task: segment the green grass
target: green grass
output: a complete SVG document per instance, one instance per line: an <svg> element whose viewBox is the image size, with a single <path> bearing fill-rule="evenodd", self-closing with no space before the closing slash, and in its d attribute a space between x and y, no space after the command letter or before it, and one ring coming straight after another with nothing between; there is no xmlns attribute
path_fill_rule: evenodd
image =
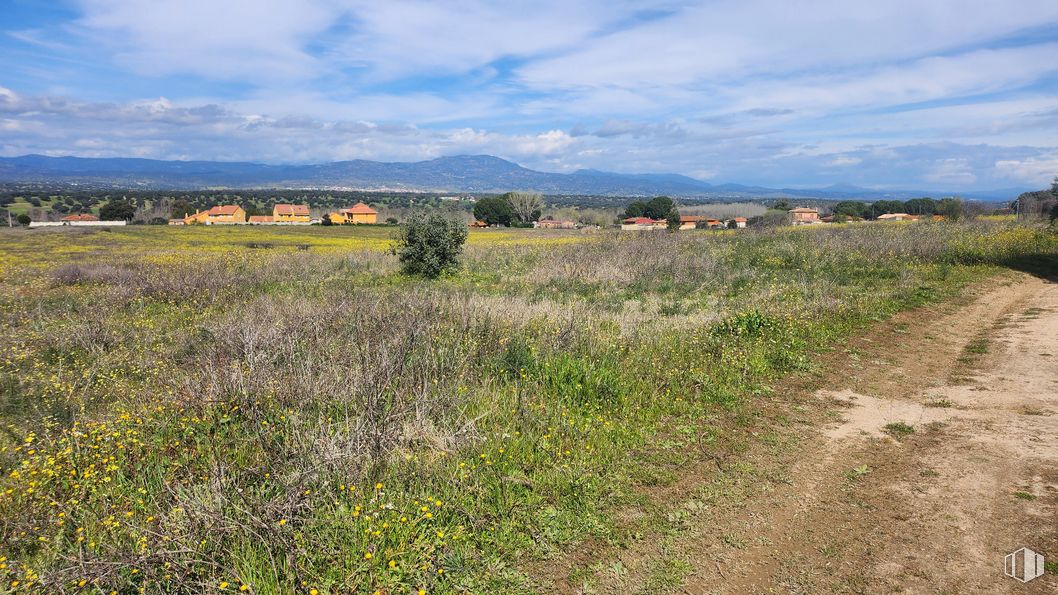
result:
<svg viewBox="0 0 1058 595"><path fill-rule="evenodd" d="M679 481L690 451L704 457L723 454L726 468L742 469L738 454L748 439L779 448L775 433L754 431L766 400L784 398L767 388L784 375L814 370L816 354L894 312L945 298L1018 258L1052 258L1058 242L1044 230L989 224L867 227L737 234L570 234L512 231L472 233L459 273L431 282L399 276L386 229L127 228L108 232L19 230L0 232L0 313L8 323L0 332L0 556L7 558L0 579L34 591L76 590L81 581L99 591L203 592L246 585L250 592L547 592L532 569L587 542L620 544L629 538L617 512ZM675 561L647 577L647 590L669 590L690 572L687 561ZM635 531L679 532L691 510L659 508L660 522Z"/></svg>
<svg viewBox="0 0 1058 595"><path fill-rule="evenodd" d="M904 422L895 422L884 425L883 431L895 439L900 440L914 433L915 431L914 427Z"/></svg>

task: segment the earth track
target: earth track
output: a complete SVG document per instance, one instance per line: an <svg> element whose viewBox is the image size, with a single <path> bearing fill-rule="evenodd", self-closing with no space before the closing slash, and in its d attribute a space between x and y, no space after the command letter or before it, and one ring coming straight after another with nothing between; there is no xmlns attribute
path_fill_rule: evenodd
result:
<svg viewBox="0 0 1058 595"><path fill-rule="evenodd" d="M1058 591L1058 576L1049 573L1024 585L1003 575L1003 556L1025 545L1058 561L1058 283L1024 273L1012 273L971 290L959 300L900 314L822 358L822 374L789 380L780 389L765 420L784 420L778 441L740 453L738 465L693 465L666 498L669 511L691 511L693 520L681 530L634 542L619 551L599 552L592 580L578 586L563 580L552 584L560 592L803 593L1049 593ZM691 570L674 578L682 564Z"/></svg>

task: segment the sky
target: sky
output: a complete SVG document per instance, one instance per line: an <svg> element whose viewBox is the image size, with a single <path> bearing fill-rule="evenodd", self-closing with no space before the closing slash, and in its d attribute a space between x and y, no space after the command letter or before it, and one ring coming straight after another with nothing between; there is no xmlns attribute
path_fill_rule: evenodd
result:
<svg viewBox="0 0 1058 595"><path fill-rule="evenodd" d="M675 172L707 181L796 187L838 185L947 191L1046 187L1058 171L1058 0L774 0L642 1L614 0L461 0L452 2L403 0L0 0L0 156L30 154L300 163L358 159L415 161L460 154L492 154L543 171L565 172L586 168L628 173Z"/></svg>

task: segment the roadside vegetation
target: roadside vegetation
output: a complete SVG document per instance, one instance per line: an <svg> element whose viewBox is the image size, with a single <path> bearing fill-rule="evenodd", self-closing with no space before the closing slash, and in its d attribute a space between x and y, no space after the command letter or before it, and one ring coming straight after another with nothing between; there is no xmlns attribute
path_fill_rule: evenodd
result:
<svg viewBox="0 0 1058 595"><path fill-rule="evenodd" d="M1046 228L998 222L922 223L702 234L626 233L568 234L513 230L477 231L433 274L404 275L397 255L415 234L396 247L384 229L229 229L11 230L0 235L0 548L0 590L55 592L241 592L367 593L536 592L549 588L532 568L586 541L619 542L645 527L626 527L616 516L644 487L673 481L665 472L684 444L738 458L737 428L750 423L782 375L813 369L813 354L897 311L950 296L965 285L1009 268L1054 267L1058 236Z"/></svg>

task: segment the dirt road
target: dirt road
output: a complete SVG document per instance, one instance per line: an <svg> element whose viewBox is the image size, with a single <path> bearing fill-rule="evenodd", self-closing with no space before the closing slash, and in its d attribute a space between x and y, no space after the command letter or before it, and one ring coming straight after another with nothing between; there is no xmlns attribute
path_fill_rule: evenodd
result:
<svg viewBox="0 0 1058 595"><path fill-rule="evenodd" d="M707 485L680 493L672 510L693 510L698 521L681 534L637 543L599 564L595 583L585 590L598 592L775 593L1058 593L1058 575L1050 572L1024 585L1004 575L1004 555L1025 546L1049 556L1050 563L1058 562L1058 283L1022 273L1011 274L987 288L978 288L961 301L900 315L827 357L824 375L813 384L827 389L790 388L784 446L751 454L743 465L707 479ZM663 570L677 560L694 569L680 580L665 582Z"/></svg>

